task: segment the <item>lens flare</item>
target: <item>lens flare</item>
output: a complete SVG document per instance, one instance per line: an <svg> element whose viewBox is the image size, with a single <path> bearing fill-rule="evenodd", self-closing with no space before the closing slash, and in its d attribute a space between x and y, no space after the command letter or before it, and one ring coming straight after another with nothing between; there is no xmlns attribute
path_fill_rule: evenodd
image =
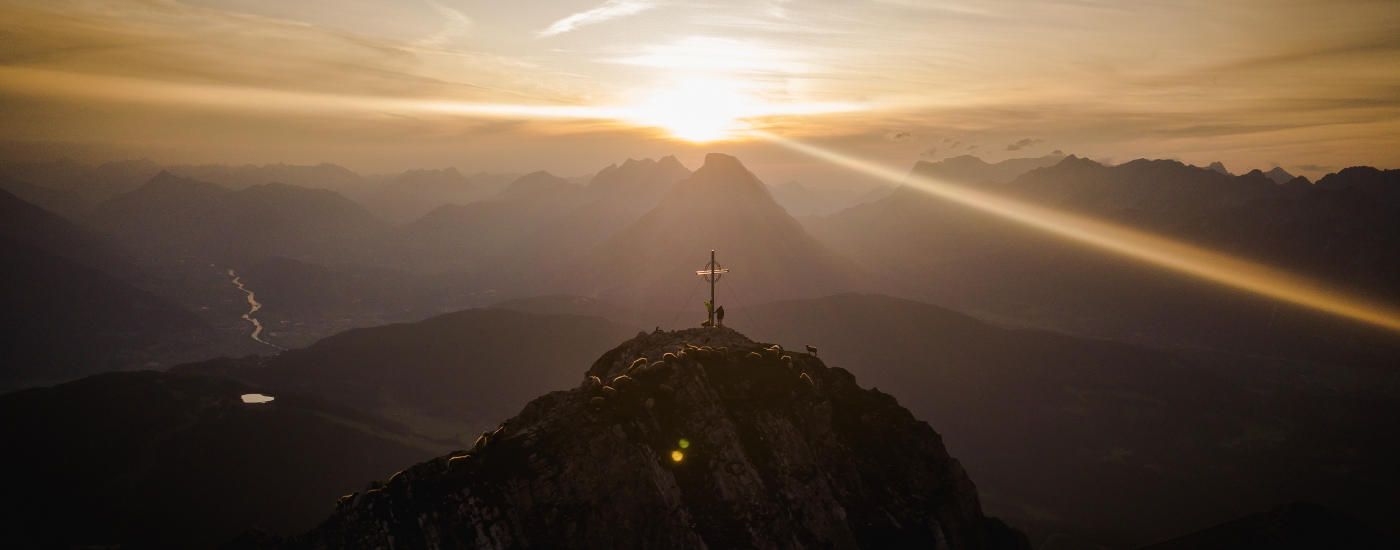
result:
<svg viewBox="0 0 1400 550"><path fill-rule="evenodd" d="M673 450L670 455L671 459L675 463L679 463L683 461L685 457L684 453L679 450Z"/></svg>
<svg viewBox="0 0 1400 550"><path fill-rule="evenodd" d="M1255 263L1138 230L997 195L915 174L910 174L876 163L762 131L752 131L751 134L790 149L855 171L895 183L903 183L933 196L974 209L1087 246L1225 286L1400 332L1400 312L1384 305L1369 303L1313 281Z"/></svg>

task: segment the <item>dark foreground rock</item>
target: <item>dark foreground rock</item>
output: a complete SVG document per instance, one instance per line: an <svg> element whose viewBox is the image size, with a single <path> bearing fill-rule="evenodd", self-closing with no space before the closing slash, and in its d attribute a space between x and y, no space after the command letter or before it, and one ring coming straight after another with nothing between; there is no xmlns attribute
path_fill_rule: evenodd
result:
<svg viewBox="0 0 1400 550"><path fill-rule="evenodd" d="M580 388L541 396L470 451L455 452L395 474L380 487L342 498L332 516L309 534L284 542L289 546L309 548L454 548L458 547L755 548L827 547L1026 548L1025 538L998 521L983 516L973 484L933 430L884 393L860 388L851 374L805 354L766 349L731 330L694 330L640 335L603 355L589 370ZM646 366L632 366L642 356L650 360Z"/></svg>

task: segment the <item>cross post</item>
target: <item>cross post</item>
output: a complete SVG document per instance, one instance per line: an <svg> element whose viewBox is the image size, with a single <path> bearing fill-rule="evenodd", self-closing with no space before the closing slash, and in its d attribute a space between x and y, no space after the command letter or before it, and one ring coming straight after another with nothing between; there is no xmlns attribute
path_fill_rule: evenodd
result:
<svg viewBox="0 0 1400 550"><path fill-rule="evenodd" d="M698 276L710 283L710 294L711 298L709 302L708 312L708 324L712 327L716 326L715 317L715 310L717 306L715 302L715 285L724 273L728 273L729 269L725 268L716 262L715 254L715 250L712 249L709 263L701 270L695 271Z"/></svg>

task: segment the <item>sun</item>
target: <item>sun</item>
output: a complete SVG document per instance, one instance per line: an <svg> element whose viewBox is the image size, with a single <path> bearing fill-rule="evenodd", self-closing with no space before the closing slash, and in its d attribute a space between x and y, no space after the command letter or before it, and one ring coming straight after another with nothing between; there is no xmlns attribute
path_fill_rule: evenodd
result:
<svg viewBox="0 0 1400 550"><path fill-rule="evenodd" d="M714 78L680 80L654 89L630 110L629 117L633 123L662 129L675 138L697 143L712 142L731 138L750 127L743 119L757 115L762 110L759 102L744 92L742 83L730 80Z"/></svg>

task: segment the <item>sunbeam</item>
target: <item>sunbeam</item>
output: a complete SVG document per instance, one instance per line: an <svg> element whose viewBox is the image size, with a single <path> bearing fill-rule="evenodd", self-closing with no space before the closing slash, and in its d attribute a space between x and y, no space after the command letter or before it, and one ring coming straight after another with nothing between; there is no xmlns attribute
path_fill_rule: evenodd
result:
<svg viewBox="0 0 1400 550"><path fill-rule="evenodd" d="M894 183L904 183L931 195L1081 244L1211 282L1400 332L1400 312L1388 306L1369 302L1311 280L1259 264L1120 225L1052 209L903 171L806 143L755 130L751 134L790 149L849 169Z"/></svg>

